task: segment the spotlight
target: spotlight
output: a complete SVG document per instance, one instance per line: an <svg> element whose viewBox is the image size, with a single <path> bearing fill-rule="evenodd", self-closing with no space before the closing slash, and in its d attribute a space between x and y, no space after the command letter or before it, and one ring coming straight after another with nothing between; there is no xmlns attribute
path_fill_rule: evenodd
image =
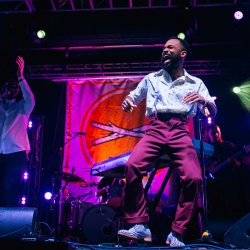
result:
<svg viewBox="0 0 250 250"><path fill-rule="evenodd" d="M22 196L21 199L20 203L21 201L21 205L26 205L27 201L26 197L24 196Z"/></svg>
<svg viewBox="0 0 250 250"><path fill-rule="evenodd" d="M46 32L43 30L41 29L37 31L36 34L39 39L44 39L46 36Z"/></svg>
<svg viewBox="0 0 250 250"><path fill-rule="evenodd" d="M234 18L237 20L241 20L243 17L243 12L239 10L238 10L234 12Z"/></svg>
<svg viewBox="0 0 250 250"><path fill-rule="evenodd" d="M207 117L207 122L208 124L212 124L212 119L209 115L209 117Z"/></svg>
<svg viewBox="0 0 250 250"><path fill-rule="evenodd" d="M235 87L231 90L236 94L240 93L240 87Z"/></svg>
<svg viewBox="0 0 250 250"><path fill-rule="evenodd" d="M44 197L46 200L51 200L52 196L52 193L50 192L45 192Z"/></svg>
<svg viewBox="0 0 250 250"><path fill-rule="evenodd" d="M35 27L31 27L30 36L32 40L32 42L36 44L40 44L46 41L48 36L48 35L45 30L46 29L43 29Z"/></svg>
<svg viewBox="0 0 250 250"><path fill-rule="evenodd" d="M28 128L32 129L31 128L33 127L33 123L31 119L28 123Z"/></svg>
<svg viewBox="0 0 250 250"><path fill-rule="evenodd" d="M185 33L181 32L179 33L178 33L177 37L183 40L184 40L186 36L185 37Z"/></svg>
<svg viewBox="0 0 250 250"><path fill-rule="evenodd" d="M23 174L23 180L26 181L27 181L29 177L29 174L26 170Z"/></svg>
<svg viewBox="0 0 250 250"><path fill-rule="evenodd" d="M233 88L232 91L238 96L243 107L246 108L247 111L250 112L250 79L247 79L238 86Z"/></svg>

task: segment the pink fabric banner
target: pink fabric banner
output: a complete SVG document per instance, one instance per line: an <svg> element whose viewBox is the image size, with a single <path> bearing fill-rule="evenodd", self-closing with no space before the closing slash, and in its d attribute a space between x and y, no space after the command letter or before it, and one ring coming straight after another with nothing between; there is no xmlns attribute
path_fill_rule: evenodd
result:
<svg viewBox="0 0 250 250"><path fill-rule="evenodd" d="M135 88L139 79L107 79L105 80L86 80L67 83L66 117L65 126L65 139L63 172L75 175L85 181L83 182L69 182L65 192L65 196L71 195L75 197L83 196L81 200L95 203L99 203L99 197L96 197L96 185L99 181L101 177L95 176L91 176L91 167L95 164L130 151L131 151L140 138L140 127L148 123L148 120L144 117L145 111L144 105L142 102L133 113L126 113L121 110L121 102L131 89ZM130 134L135 128L137 132Z"/></svg>
<svg viewBox="0 0 250 250"><path fill-rule="evenodd" d="M78 177L74 181L64 182L63 187L65 185L64 200L79 200L82 202L90 202L94 204L98 204L103 202L102 197L97 195L97 185L103 177L91 175L91 169L95 164L99 164L114 157L118 157L131 151L135 145L140 139L148 124L148 120L145 116L145 103L143 102L131 113L123 112L121 108L121 102L128 92L135 88L140 79L130 79L123 79L87 80L67 82L67 89L66 111L65 130L65 138L63 172ZM166 173L167 169L162 169L158 171L149 191L152 195L159 190L159 187ZM175 194L173 188L167 188L163 195L165 203L175 203ZM149 178L145 177L145 183Z"/></svg>

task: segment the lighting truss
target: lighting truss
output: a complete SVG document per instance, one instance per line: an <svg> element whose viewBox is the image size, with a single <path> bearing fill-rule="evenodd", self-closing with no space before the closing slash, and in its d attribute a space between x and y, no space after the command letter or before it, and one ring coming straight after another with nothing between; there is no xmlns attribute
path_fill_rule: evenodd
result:
<svg viewBox="0 0 250 250"><path fill-rule="evenodd" d="M151 72L159 70L160 68L159 62L138 62L136 63L115 63L93 64L69 64L65 65L61 64L52 65L27 65L27 73L26 77L29 79L48 79L54 81L63 81L71 79L84 78L93 78L128 77L142 77ZM190 74L198 76L204 76L221 75L229 73L234 69L235 70L238 64L234 61L226 60L194 60L185 62L185 67ZM246 61L242 62L240 66L240 70L245 72L249 71L250 63L247 59Z"/></svg>
<svg viewBox="0 0 250 250"><path fill-rule="evenodd" d="M81 11L118 10L125 9L129 10L136 9L142 9L165 8L174 8L179 7L181 1L177 0L127 0L123 1L119 0L88 0L84 1L76 0L0 0L0 13L29 13L34 12L41 9L53 12ZM194 8L233 6L238 4L239 0L219 0L215 1L203 0L181 0ZM242 5L250 5L249 0L241 0L240 3Z"/></svg>

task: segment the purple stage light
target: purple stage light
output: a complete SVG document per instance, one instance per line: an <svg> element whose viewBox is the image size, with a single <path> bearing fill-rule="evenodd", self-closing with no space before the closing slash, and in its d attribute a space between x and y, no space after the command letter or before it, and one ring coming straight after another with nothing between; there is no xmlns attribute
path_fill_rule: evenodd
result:
<svg viewBox="0 0 250 250"><path fill-rule="evenodd" d="M27 181L29 177L29 174L26 170L23 174L23 180L26 181Z"/></svg>
<svg viewBox="0 0 250 250"><path fill-rule="evenodd" d="M28 123L28 127L30 130L33 126L33 123L31 119Z"/></svg>
<svg viewBox="0 0 250 250"><path fill-rule="evenodd" d="M25 196L22 196L21 199L21 205L26 205L27 200Z"/></svg>
<svg viewBox="0 0 250 250"><path fill-rule="evenodd" d="M212 118L211 117L207 117L207 122L208 124L212 124Z"/></svg>

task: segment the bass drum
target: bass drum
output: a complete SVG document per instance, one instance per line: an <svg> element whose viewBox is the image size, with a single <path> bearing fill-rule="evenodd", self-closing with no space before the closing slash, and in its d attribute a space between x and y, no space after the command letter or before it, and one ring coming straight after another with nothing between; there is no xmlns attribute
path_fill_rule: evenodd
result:
<svg viewBox="0 0 250 250"><path fill-rule="evenodd" d="M94 205L88 209L84 215L80 226L79 239L80 243L91 243L95 244L108 243L112 243L116 242L118 227L118 220L117 211L113 208L106 204L97 204L99 205Z"/></svg>

